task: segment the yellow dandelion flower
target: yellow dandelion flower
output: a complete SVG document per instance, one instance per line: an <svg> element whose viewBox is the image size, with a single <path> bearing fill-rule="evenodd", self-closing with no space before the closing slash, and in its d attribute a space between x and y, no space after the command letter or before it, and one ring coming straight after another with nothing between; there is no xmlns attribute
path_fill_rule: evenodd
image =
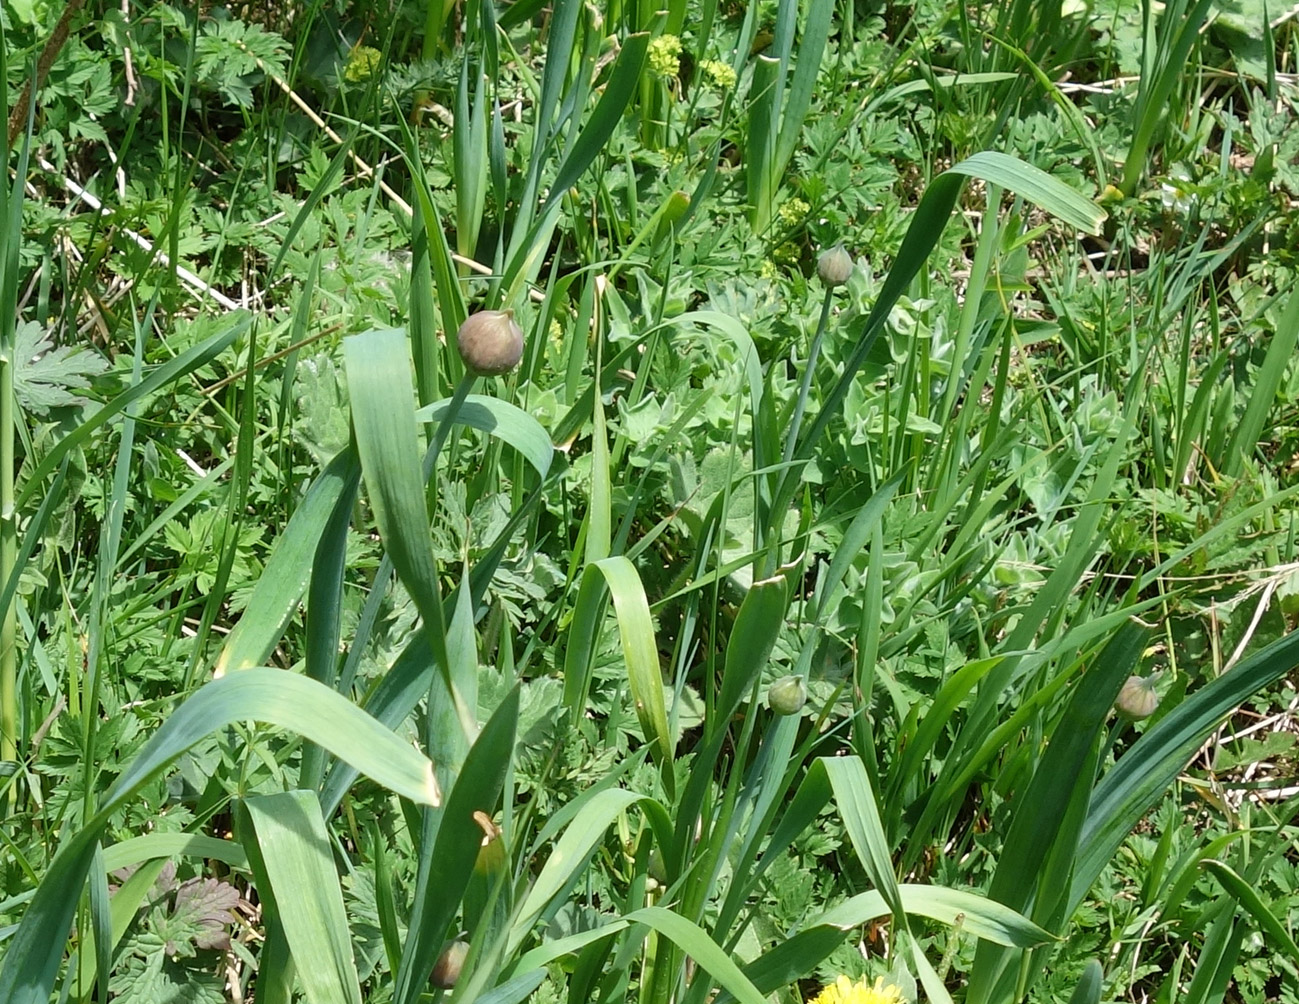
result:
<svg viewBox="0 0 1299 1004"><path fill-rule="evenodd" d="M854 985L847 976L840 975L834 983L825 987L809 1004L902 1004L901 990L893 984L885 985L882 978L877 978L873 986L868 986L863 979Z"/></svg>

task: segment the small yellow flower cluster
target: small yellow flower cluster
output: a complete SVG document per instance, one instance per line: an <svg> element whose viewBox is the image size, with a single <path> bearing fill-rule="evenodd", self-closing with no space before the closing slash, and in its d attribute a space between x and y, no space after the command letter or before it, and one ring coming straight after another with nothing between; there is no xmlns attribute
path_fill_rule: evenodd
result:
<svg viewBox="0 0 1299 1004"><path fill-rule="evenodd" d="M708 77L714 85L722 89L731 89L736 85L737 79L736 73L732 66L719 60L706 59L701 62L700 67L704 75Z"/></svg>
<svg viewBox="0 0 1299 1004"><path fill-rule="evenodd" d="M648 58L650 69L656 76L675 76L679 71L679 62L682 48L679 36L665 34L654 39L649 43Z"/></svg>
<svg viewBox="0 0 1299 1004"><path fill-rule="evenodd" d="M380 51L372 47L358 44L350 52L348 62L344 70L344 79L349 82L355 83L367 80L377 71L382 61L382 55Z"/></svg>
<svg viewBox="0 0 1299 1004"><path fill-rule="evenodd" d="M810 205L804 200L794 196L781 205L778 212L781 220L786 226L794 226L802 222L810 211Z"/></svg>
<svg viewBox="0 0 1299 1004"><path fill-rule="evenodd" d="M809 1004L901 1004L902 998L899 988L891 984L886 986L881 978L877 978L873 986L868 986L863 979L854 985L847 976L840 975L834 983L825 987Z"/></svg>

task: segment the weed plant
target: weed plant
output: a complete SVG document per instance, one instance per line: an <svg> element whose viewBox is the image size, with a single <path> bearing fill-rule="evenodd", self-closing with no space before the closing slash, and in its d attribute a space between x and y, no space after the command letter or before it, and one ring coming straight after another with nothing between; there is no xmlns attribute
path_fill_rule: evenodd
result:
<svg viewBox="0 0 1299 1004"><path fill-rule="evenodd" d="M12 3L0 14L0 71L10 94L0 239L0 1001L623 1004L1299 1000L1293 668L1298 665L1299 319L1292 203L1299 194L1294 17L1260 5L772 2L306 3L281 7ZM455 348L467 316L508 309L526 337L517 368L476 377Z"/></svg>

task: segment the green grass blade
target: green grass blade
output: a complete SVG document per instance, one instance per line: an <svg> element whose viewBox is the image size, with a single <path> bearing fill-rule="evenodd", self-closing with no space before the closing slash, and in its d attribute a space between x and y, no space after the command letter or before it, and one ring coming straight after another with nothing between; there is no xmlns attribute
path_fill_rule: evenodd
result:
<svg viewBox="0 0 1299 1004"><path fill-rule="evenodd" d="M299 790L249 798L243 804L256 838L256 852L252 857L259 894L272 897L307 1000L311 1004L361 1004L361 994L338 874L334 866L332 850L315 792Z"/></svg>
<svg viewBox="0 0 1299 1004"><path fill-rule="evenodd" d="M360 468L355 449L348 447L330 462L309 489L281 534L240 618L228 636L216 664L214 675L219 677L230 671L263 665L278 643L297 608L311 576L316 547L324 524L343 498L354 497L359 484Z"/></svg>
<svg viewBox="0 0 1299 1004"><path fill-rule="evenodd" d="M727 645L721 685L716 707L712 709L705 724L706 735L710 736L727 725L739 706L760 678L783 627L785 615L789 605L789 589L785 576L778 576L754 583L746 593L736 617Z"/></svg>
<svg viewBox="0 0 1299 1004"><path fill-rule="evenodd" d="M870 778L861 759L854 757L818 758L816 766L825 771L833 791L834 799L852 844L868 876L890 907L899 923L904 923L904 911L888 845Z"/></svg>
<svg viewBox="0 0 1299 1004"><path fill-rule="evenodd" d="M592 660L602 616L606 592L612 598L632 697L643 732L654 756L662 764L670 764L673 746L667 723L665 698L652 620L643 586L634 565L626 557L614 556L588 566L583 574L565 653L564 671L565 703L574 717L584 714Z"/></svg>
<svg viewBox="0 0 1299 1004"><path fill-rule="evenodd" d="M419 999L469 882L483 837L483 831L474 818L476 811L490 816L496 810L514 749L519 713L519 688L512 688L483 728L470 749L454 788L449 794L437 828L435 845L423 852L432 856L421 867L421 885L417 887L406 941L396 977L394 1000L411 1004Z"/></svg>
<svg viewBox="0 0 1299 1004"><path fill-rule="evenodd" d="M531 932L545 911L580 878L586 861L600 843L609 827L618 816L644 797L619 788L610 788L597 793L585 803L561 835L523 901L509 934L510 951L514 950Z"/></svg>
<svg viewBox="0 0 1299 1004"><path fill-rule="evenodd" d="M1044 171L1015 157L993 151L981 151L950 168L951 172L982 180L1009 190L1073 227L1093 235L1099 234L1107 214L1100 206Z"/></svg>
<svg viewBox="0 0 1299 1004"><path fill-rule="evenodd" d="M804 979L854 932L872 921L888 917L892 911L879 891L873 890L855 896L810 921L798 932L745 967L744 974L761 993L768 994ZM959 924L962 931L1001 945L1029 948L1052 942L1052 936L1020 914L988 898L962 890L918 884L903 884L898 887L902 904L907 914L929 918L952 927ZM724 991L714 1004L728 1004L734 998Z"/></svg>
<svg viewBox="0 0 1299 1004"><path fill-rule="evenodd" d="M1259 894L1256 887L1223 862L1215 860L1206 860L1204 866L1230 895L1234 897L1254 919L1274 949L1284 953L1294 965L1299 966L1299 946L1284 925L1268 907Z"/></svg>
<svg viewBox="0 0 1299 1004"><path fill-rule="evenodd" d="M1277 400L1278 392L1282 385L1288 363L1293 359L1299 338L1299 290L1291 293L1283 314L1270 341L1266 355L1259 366L1243 419L1236 425L1222 458L1222 472L1229 477L1239 476L1246 458L1253 453L1264 431L1268 416Z"/></svg>
<svg viewBox="0 0 1299 1004"><path fill-rule="evenodd" d="M765 1004L765 998L732 960L702 928L668 909L652 906L635 911L624 918L629 921L646 925L669 939L684 951L726 991L743 1004Z"/></svg>
<svg viewBox="0 0 1299 1004"><path fill-rule="evenodd" d="M436 560L431 545L414 400L410 390L410 360L407 337L402 329L381 329L350 337L343 342L355 440L370 501L383 543L397 573L420 613L432 654L452 698L466 735L472 735L475 727L472 712L450 679L443 613Z"/></svg>
<svg viewBox="0 0 1299 1004"><path fill-rule="evenodd" d="M454 419L456 423L470 426L502 440L518 451L544 479L549 470L555 452L549 436L535 418L510 402L488 396L470 394L465 399ZM421 409L415 414L419 422L441 422L449 409L450 400L441 400Z"/></svg>
<svg viewBox="0 0 1299 1004"><path fill-rule="evenodd" d="M1141 657L1148 634L1145 628L1130 622L1115 636L1097 658L1092 669L1075 686L1072 695L1026 790L1016 794L1014 813L988 893L989 897L1021 912L1029 908L1038 893L1047 898L1046 885L1058 890L1061 884L1042 872L1048 863L1056 876L1067 872L1076 848L1077 833L1069 830L1071 802L1085 797L1092 785L1096 744L1120 689ZM992 988L1011 959L1010 953L994 946L980 945L970 973L970 994L973 999L992 999ZM1057 852L1057 841L1068 844ZM1053 905L1038 903L1039 909Z"/></svg>
<svg viewBox="0 0 1299 1004"><path fill-rule="evenodd" d="M781 113L779 131L775 144L774 177L783 176L793 156L805 120L809 112L835 7L835 0L811 0L807 7L803 29L797 44L797 58Z"/></svg>
<svg viewBox="0 0 1299 1004"><path fill-rule="evenodd" d="M1094 958L1087 961L1083 974L1069 999L1069 1004L1100 1004L1104 981L1102 968L1100 962Z"/></svg>
<svg viewBox="0 0 1299 1004"><path fill-rule="evenodd" d="M240 843L196 833L150 833L137 837L133 837L104 848L104 867L109 872L161 858L189 856L220 861L235 869L243 870L248 867L247 857Z"/></svg>

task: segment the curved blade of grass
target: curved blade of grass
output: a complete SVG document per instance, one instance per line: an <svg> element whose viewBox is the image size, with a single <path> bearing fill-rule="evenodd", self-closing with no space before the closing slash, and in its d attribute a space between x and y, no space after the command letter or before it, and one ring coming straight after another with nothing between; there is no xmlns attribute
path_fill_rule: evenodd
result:
<svg viewBox="0 0 1299 1004"><path fill-rule="evenodd" d="M109 872L155 859L188 856L221 861L232 868L242 870L248 867L247 857L240 843L195 833L151 833L128 839L104 848L104 867Z"/></svg>
<svg viewBox="0 0 1299 1004"><path fill-rule="evenodd" d="M256 837L256 851L251 856L259 894L272 896L307 1000L313 1004L361 1004L361 993L342 894L330 843L315 792L299 790L249 798L243 804Z"/></svg>
<svg viewBox="0 0 1299 1004"><path fill-rule="evenodd" d="M477 997L476 1004L517 1004L533 993L545 979L548 973L543 969L535 969L513 977Z"/></svg>
<svg viewBox="0 0 1299 1004"><path fill-rule="evenodd" d="M214 732L236 722L259 721L297 732L392 790L423 805L440 804L430 761L343 697L313 680L280 670L251 669L210 682L184 701L133 759L105 798L99 812L61 848L48 868L11 941L0 974L0 999L8 1004L47 1004L61 960L66 936L89 869L98 837L111 815L185 751Z"/></svg>
<svg viewBox="0 0 1299 1004"><path fill-rule="evenodd" d="M1299 290L1291 293L1283 314L1272 337L1266 354L1257 371L1244 416L1235 428L1223 456L1222 472L1230 478L1240 475L1246 457L1252 455L1263 433L1268 415L1277 399L1289 361L1293 359L1299 338Z"/></svg>
<svg viewBox="0 0 1299 1004"><path fill-rule="evenodd" d="M643 799L641 795L618 788L611 788L599 792L587 801L559 838L523 902L508 934L509 954L531 933L537 922L548 907L580 878L587 858L593 853L618 815Z"/></svg>
<svg viewBox="0 0 1299 1004"><path fill-rule="evenodd" d="M542 967L563 956L577 952L589 945L611 936L631 926L631 922L624 918L601 926L564 937L546 940L542 944L519 957L514 967L521 971L526 971L536 967Z"/></svg>
<svg viewBox="0 0 1299 1004"><path fill-rule="evenodd" d="M1077 847L1077 832L1094 776L1096 742L1121 687L1142 655L1148 633L1144 627L1128 622L1108 644L1076 687L1026 790L1016 795L1014 813L988 893L989 897L1016 910L1026 910L1037 895L1036 916L1049 911L1063 888L1058 878L1067 874ZM968 978L971 999L992 999L991 990L1007 966L1013 966L1013 956L1006 949L981 944Z"/></svg>
<svg viewBox="0 0 1299 1004"><path fill-rule="evenodd" d="M621 120L628 103L636 90L650 40L649 32L641 32L627 36L621 40L619 53L599 101L577 137L565 153L550 187L550 193L540 213L543 217L558 206L559 201L587 170L607 144Z"/></svg>
<svg viewBox="0 0 1299 1004"><path fill-rule="evenodd" d="M748 389L751 416L757 416L764 390L764 381L760 356L750 334L741 322L732 316L715 311L705 311L701 310L684 313L672 319L672 323L681 325L700 324L716 328L732 341L744 371Z"/></svg>
<svg viewBox="0 0 1299 1004"><path fill-rule="evenodd" d="M1214 876L1227 892L1235 898L1255 920L1274 948L1281 950L1294 964L1299 965L1299 946L1281 922L1262 900L1254 886L1225 863L1215 860L1205 860L1202 865Z"/></svg>
<svg viewBox="0 0 1299 1004"><path fill-rule="evenodd" d="M784 174L796 148L803 125L809 111L835 7L835 0L812 0L807 6L803 29L797 44L797 58L780 117L779 133L775 143L775 161L772 172L773 176L780 177Z"/></svg>
<svg viewBox="0 0 1299 1004"><path fill-rule="evenodd" d="M818 758L815 766L825 771L833 792L833 796L853 846L871 881L884 898L899 921L903 921L903 907L888 845L870 777L859 757Z"/></svg>
<svg viewBox="0 0 1299 1004"><path fill-rule="evenodd" d="M263 665L280 640L298 606L311 576L313 558L322 529L341 499L356 492L360 477L360 467L355 449L349 446L330 461L308 490L282 532L239 620L231 631L217 661L213 676L219 677L231 670L240 670Z"/></svg>
<svg viewBox="0 0 1299 1004"><path fill-rule="evenodd" d="M621 121L631 97L636 93L649 43L649 33L638 33L622 38L620 51L598 103L565 153L550 187L549 195L528 232L511 254L502 277L502 284L507 290L504 300L508 304L517 298L520 285L547 244L541 237L548 234L563 198L606 146ZM547 58L547 79L551 71L552 53ZM558 106L541 104L541 108L553 108ZM534 149L539 151L544 147L538 142Z"/></svg>
<svg viewBox="0 0 1299 1004"><path fill-rule="evenodd" d="M672 757L672 744L667 722L665 697L652 620L643 586L634 566L625 556L613 556L594 563L584 570L565 652L564 673L564 699L574 720L584 714L594 652L603 613L606 591L613 601L632 699L647 743L660 763L669 763Z"/></svg>
<svg viewBox="0 0 1299 1004"><path fill-rule="evenodd" d="M125 769L106 797L105 807L118 805L195 743L222 728L241 721L257 721L287 729L324 747L380 784L417 803L436 806L440 801L430 761L407 743L350 702L322 684L287 671L257 667L207 684L183 701Z"/></svg>
<svg viewBox="0 0 1299 1004"><path fill-rule="evenodd" d="M510 402L488 396L470 394L465 399L454 419L456 423L470 426L502 440L519 452L543 478L548 473L554 450L549 435L536 419ZM434 402L416 412L418 422L440 422L448 412L451 403L448 399Z"/></svg>
<svg viewBox="0 0 1299 1004"><path fill-rule="evenodd" d="M1046 172L1017 158L994 151L981 151L954 166L949 171L1005 188L1073 227L1097 236L1108 213L1098 205Z"/></svg>
<svg viewBox="0 0 1299 1004"><path fill-rule="evenodd" d="M913 780L927 755L948 727L952 716L974 687L1005 656L999 656L969 662L944 682L898 761L897 767L890 772L884 804L895 806L895 811L890 813L890 818L895 818L901 807L901 794Z"/></svg>
<svg viewBox="0 0 1299 1004"><path fill-rule="evenodd" d="M1139 739L1098 784L1079 841L1080 846L1066 913L1075 909L1135 825L1169 787L1206 738L1234 708L1299 665L1299 630L1263 648L1185 699Z"/></svg>
<svg viewBox="0 0 1299 1004"><path fill-rule="evenodd" d="M765 1004L765 998L728 955L702 928L683 917L662 907L651 906L630 913L623 918L634 923L644 924L670 940L685 952L725 990L744 1004Z"/></svg>
<svg viewBox="0 0 1299 1004"><path fill-rule="evenodd" d="M1082 975L1073 993L1069 999L1069 1004L1100 1004L1101 996L1103 989L1103 971L1100 963L1097 959L1093 958L1087 961Z"/></svg>

